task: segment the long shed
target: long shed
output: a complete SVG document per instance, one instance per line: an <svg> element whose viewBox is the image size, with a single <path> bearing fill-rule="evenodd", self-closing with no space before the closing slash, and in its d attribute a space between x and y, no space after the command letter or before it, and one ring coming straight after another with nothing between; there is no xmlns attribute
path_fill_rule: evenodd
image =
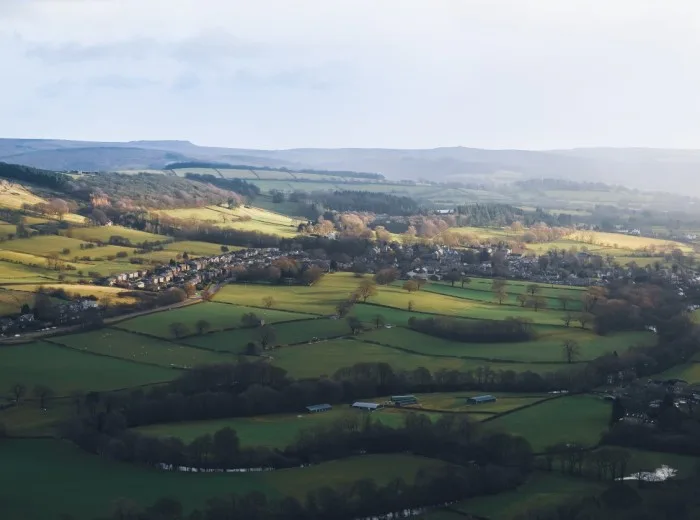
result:
<svg viewBox="0 0 700 520"><path fill-rule="evenodd" d="M364 402L356 402L352 404L353 409L354 408L369 411L373 411L379 409L380 405L376 403Z"/></svg>
<svg viewBox="0 0 700 520"><path fill-rule="evenodd" d="M472 405L488 403L497 401L496 397L492 395L483 395L477 396L467 398L467 404L472 404Z"/></svg>
<svg viewBox="0 0 700 520"><path fill-rule="evenodd" d="M329 411L333 408L330 404L318 404L316 405L311 405L306 407L307 411L310 413L317 413Z"/></svg>

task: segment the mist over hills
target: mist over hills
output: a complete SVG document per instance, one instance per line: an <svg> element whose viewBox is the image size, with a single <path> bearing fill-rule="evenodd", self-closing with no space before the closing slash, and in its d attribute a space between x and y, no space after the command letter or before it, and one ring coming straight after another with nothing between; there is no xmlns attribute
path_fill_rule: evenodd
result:
<svg viewBox="0 0 700 520"><path fill-rule="evenodd" d="M413 150L364 148L264 150L199 146L187 141L156 141L100 142L32 139L0 139L0 161L58 170L111 171L117 170L160 169L173 162L204 161L261 167L265 166L295 169L339 170L382 173L388 179L429 179L434 181L499 182L542 177L582 181L597 181L648 190L658 190L700 196L700 150L647 149L643 148L589 148L543 151L511 150L492 150L458 147Z"/></svg>

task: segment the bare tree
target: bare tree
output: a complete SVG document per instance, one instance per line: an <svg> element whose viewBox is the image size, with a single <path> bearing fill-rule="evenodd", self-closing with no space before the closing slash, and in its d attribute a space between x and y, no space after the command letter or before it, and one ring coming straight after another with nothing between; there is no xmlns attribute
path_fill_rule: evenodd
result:
<svg viewBox="0 0 700 520"><path fill-rule="evenodd" d="M195 327L199 335L203 335L206 332L211 328L211 324L206 320L205 319L201 319L196 322L196 323Z"/></svg>
<svg viewBox="0 0 700 520"><path fill-rule="evenodd" d="M516 296L516 300L523 308L528 302L528 296L525 294L519 294Z"/></svg>
<svg viewBox="0 0 700 520"><path fill-rule="evenodd" d="M580 324L580 328L585 329L586 325L590 323L594 320L594 316L590 313L586 312L583 312L578 314L576 319Z"/></svg>
<svg viewBox="0 0 700 520"><path fill-rule="evenodd" d="M272 308L275 304L276 303L275 299L271 296L267 296L261 299L264 307L268 309Z"/></svg>
<svg viewBox="0 0 700 520"><path fill-rule="evenodd" d="M507 293L505 289L505 287L500 287L494 292L494 296L497 301L498 301L500 306L507 298Z"/></svg>
<svg viewBox="0 0 700 520"><path fill-rule="evenodd" d="M264 351L270 346L271 346L275 343L276 339L276 332L274 328L269 325L264 325L258 329L258 338Z"/></svg>
<svg viewBox="0 0 700 520"><path fill-rule="evenodd" d="M415 308L415 303L413 300L409 300L407 304L407 307L408 311L413 311Z"/></svg>
<svg viewBox="0 0 700 520"><path fill-rule="evenodd" d="M465 285L469 285L471 283L472 279L466 276L463 276L460 278L461 288L464 288Z"/></svg>
<svg viewBox="0 0 700 520"><path fill-rule="evenodd" d="M563 350L564 356L567 361L567 363L571 363L575 360L580 356L580 350L579 343L572 339L568 339L563 342Z"/></svg>
<svg viewBox="0 0 700 520"><path fill-rule="evenodd" d="M561 305L563 310L566 311L571 303L574 301L572 297L564 295L565 296L560 296L559 301L560 299Z"/></svg>
<svg viewBox="0 0 700 520"><path fill-rule="evenodd" d="M415 280L406 280L402 286L404 290L406 290L409 294L417 291L421 288Z"/></svg>
<svg viewBox="0 0 700 520"><path fill-rule="evenodd" d="M181 322L174 322L169 325L169 329L172 336L179 339L187 335L189 331L187 326Z"/></svg>
<svg viewBox="0 0 700 520"><path fill-rule="evenodd" d="M15 403L19 404L21 400L26 394L27 389L25 385L21 383L16 383L11 386L10 391L14 397Z"/></svg>
<svg viewBox="0 0 700 520"><path fill-rule="evenodd" d="M381 314L376 314L373 319L373 323L375 324L375 328L379 329L385 325L386 321L385 317Z"/></svg>
<svg viewBox="0 0 700 520"><path fill-rule="evenodd" d="M547 300L545 297L541 296L532 296L529 301L529 305L537 312L538 310L542 308L543 309L547 307Z"/></svg>
<svg viewBox="0 0 700 520"><path fill-rule="evenodd" d="M49 399L54 396L54 391L47 386L43 385L37 385L33 388L33 392L34 397L38 399L40 408L45 409Z"/></svg>
<svg viewBox="0 0 700 520"><path fill-rule="evenodd" d="M358 298L362 299L363 302L366 302L368 298L373 296L377 294L377 290L376 283L372 280L363 280L359 285L355 292Z"/></svg>
<svg viewBox="0 0 700 520"><path fill-rule="evenodd" d="M348 316L347 318L347 322L351 330L353 335L354 335L361 331L363 328L361 321L355 316Z"/></svg>
<svg viewBox="0 0 700 520"><path fill-rule="evenodd" d="M539 293L541 289L539 285L535 284L529 284L526 289L529 294L533 296Z"/></svg>
<svg viewBox="0 0 700 520"><path fill-rule="evenodd" d="M571 323L574 319L574 316L570 313L566 313L561 319L563 323L564 323L566 327L569 327Z"/></svg>

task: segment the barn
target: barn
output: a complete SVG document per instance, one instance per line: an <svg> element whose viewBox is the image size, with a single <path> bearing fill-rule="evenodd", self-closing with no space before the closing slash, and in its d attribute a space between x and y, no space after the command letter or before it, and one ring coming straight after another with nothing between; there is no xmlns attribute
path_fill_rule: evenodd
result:
<svg viewBox="0 0 700 520"><path fill-rule="evenodd" d="M332 406L329 404L319 404L315 405L311 405L306 407L306 410L310 413L317 413L326 412L332 410Z"/></svg>
<svg viewBox="0 0 700 520"><path fill-rule="evenodd" d="M376 403L364 402L356 402L352 404L352 408L354 408L367 411L374 411L380 408L380 405Z"/></svg>
<svg viewBox="0 0 700 520"><path fill-rule="evenodd" d="M492 395L482 395L480 396L471 397L467 398L467 404L473 405L480 404L495 402L498 400Z"/></svg>
<svg viewBox="0 0 700 520"><path fill-rule="evenodd" d="M393 405L397 407L405 406L414 405L418 404L418 399L413 395L399 395L395 396L390 396L390 400Z"/></svg>

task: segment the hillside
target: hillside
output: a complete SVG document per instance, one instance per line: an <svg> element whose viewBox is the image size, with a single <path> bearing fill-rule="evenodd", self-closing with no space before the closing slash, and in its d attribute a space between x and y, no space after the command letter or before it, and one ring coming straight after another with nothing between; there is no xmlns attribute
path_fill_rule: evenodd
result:
<svg viewBox="0 0 700 520"><path fill-rule="evenodd" d="M642 189L654 189L686 194L700 193L700 181L695 173L700 169L700 150L634 149L586 149L539 151L513 150L489 150L460 147L414 150L382 149L315 149L261 150L199 146L186 141L138 141L123 143L110 143L50 140L0 139L0 160L48 169L99 171L139 169L161 169L174 162L206 161L255 167L289 168L294 170L315 169L380 173L392 179L430 179L436 181L505 181L517 179L550 177L574 180L601 181Z"/></svg>

